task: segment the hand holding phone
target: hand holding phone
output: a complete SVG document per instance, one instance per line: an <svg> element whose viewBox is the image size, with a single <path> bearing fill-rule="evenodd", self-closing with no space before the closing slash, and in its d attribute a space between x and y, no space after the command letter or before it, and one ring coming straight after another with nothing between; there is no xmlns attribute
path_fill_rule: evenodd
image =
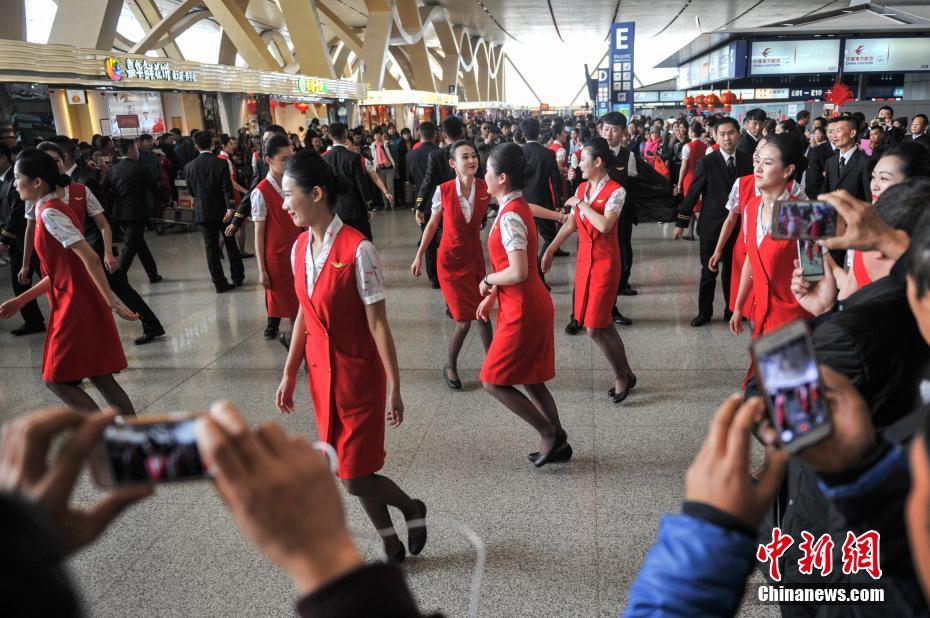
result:
<svg viewBox="0 0 930 618"><path fill-rule="evenodd" d="M793 454L828 437L832 431L830 412L806 323L800 320L791 323L755 341L752 346L753 356L768 405L770 421L776 432L778 441L786 451Z"/></svg>

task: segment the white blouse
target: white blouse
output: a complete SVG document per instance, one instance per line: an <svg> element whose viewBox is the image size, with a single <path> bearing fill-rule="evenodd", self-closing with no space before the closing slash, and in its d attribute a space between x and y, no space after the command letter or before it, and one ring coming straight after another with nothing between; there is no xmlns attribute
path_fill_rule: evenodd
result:
<svg viewBox="0 0 930 618"><path fill-rule="evenodd" d="M47 207L44 205L49 201L58 197L55 193L51 193L37 200L34 210L42 217L42 221L45 227L52 236L61 243L63 247L67 248L84 239L83 232L76 227L70 217L65 213L55 208Z"/></svg>
<svg viewBox="0 0 930 618"><path fill-rule="evenodd" d="M87 217L92 218L105 211L93 193L90 189L85 189L85 196ZM30 201L25 201L25 218L31 220L36 220L35 205ZM62 199L63 203L70 205L70 198L69 187L64 187L64 196Z"/></svg>
<svg viewBox="0 0 930 618"><path fill-rule="evenodd" d="M738 210L739 206L739 178L734 183L728 196L726 207L728 211ZM808 200L803 185L797 182L790 182L787 188L789 195L799 200ZM756 187L753 194L758 197L761 193Z"/></svg>
<svg viewBox="0 0 930 618"><path fill-rule="evenodd" d="M466 221L470 223L473 211L477 191L473 183L471 194L467 197L463 195L461 185L457 176L455 180L456 193L458 197L462 213ZM432 198L431 211L434 214L442 211L442 200L441 189L437 186Z"/></svg>
<svg viewBox="0 0 930 618"><path fill-rule="evenodd" d="M757 247L760 247L764 239L770 232L772 221L764 222L763 219L764 206L760 201L760 205L758 209L756 227L756 241ZM787 188L778 199L778 201L787 200L790 194Z"/></svg>
<svg viewBox="0 0 930 618"><path fill-rule="evenodd" d="M522 191L518 190L507 194L501 199L494 225L500 227L501 240L505 250L508 253L515 251L527 249L527 237L528 233L526 225L520 215L512 211L501 214L507 205L515 199L522 197Z"/></svg>
<svg viewBox="0 0 930 618"><path fill-rule="evenodd" d="M385 290L380 257L373 244L366 239L359 243L355 256L356 282L358 293L364 304L371 305L385 299ZM312 249L312 237L309 242L305 262L307 294L312 295L316 280L326 263L336 237L344 224L337 214L333 219L325 233L323 244L318 255L314 257ZM291 259L292 269L297 273L294 267L296 259L296 241L291 251Z"/></svg>
<svg viewBox="0 0 930 618"><path fill-rule="evenodd" d="M267 206L262 192L257 187L250 193L251 213L251 217L253 221L264 221L267 217ZM266 178L277 193L283 198L283 190L269 172L266 176Z"/></svg>
<svg viewBox="0 0 930 618"><path fill-rule="evenodd" d="M616 213L619 217L625 202L626 193L624 187L620 187L611 193L606 202L605 207L605 213L610 212ZM589 181L584 200L591 205L593 199L595 199L609 179L609 175L605 175L594 187ZM582 220L585 219L584 211L579 209L579 213ZM572 207L572 214L578 207L577 205Z"/></svg>

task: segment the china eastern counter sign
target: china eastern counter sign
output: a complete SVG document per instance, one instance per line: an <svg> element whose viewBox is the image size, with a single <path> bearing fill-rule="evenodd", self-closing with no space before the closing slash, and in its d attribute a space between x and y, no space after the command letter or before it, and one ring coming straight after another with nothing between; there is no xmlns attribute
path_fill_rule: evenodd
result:
<svg viewBox="0 0 930 618"><path fill-rule="evenodd" d="M196 82L196 73L192 71L174 70L168 62L153 62L129 58L121 59L114 57L108 57L105 62L106 75L113 81L121 81L125 79L138 79L150 81L165 81Z"/></svg>

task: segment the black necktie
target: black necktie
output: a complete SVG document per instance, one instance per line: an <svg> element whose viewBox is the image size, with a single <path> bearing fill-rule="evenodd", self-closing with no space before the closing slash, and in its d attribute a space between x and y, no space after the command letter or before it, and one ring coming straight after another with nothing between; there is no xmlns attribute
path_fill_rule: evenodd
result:
<svg viewBox="0 0 930 618"><path fill-rule="evenodd" d="M735 155L731 155L727 162L727 167L728 173L731 179L735 179L736 172L735 163Z"/></svg>
<svg viewBox="0 0 930 618"><path fill-rule="evenodd" d="M846 164L846 158L841 155L840 154L839 161L839 173L842 174Z"/></svg>

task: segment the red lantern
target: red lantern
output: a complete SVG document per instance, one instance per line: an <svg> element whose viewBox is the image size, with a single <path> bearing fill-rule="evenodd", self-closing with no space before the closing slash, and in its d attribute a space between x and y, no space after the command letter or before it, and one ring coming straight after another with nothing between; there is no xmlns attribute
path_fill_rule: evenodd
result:
<svg viewBox="0 0 930 618"><path fill-rule="evenodd" d="M271 100L270 102L270 106L272 110L276 108L278 104L278 102L274 100Z"/></svg>
<svg viewBox="0 0 930 618"><path fill-rule="evenodd" d="M836 104L838 107L855 98L852 92L843 82L838 79L831 89L827 91L824 97L824 100Z"/></svg>
<svg viewBox="0 0 930 618"><path fill-rule="evenodd" d="M289 104L289 102L284 101L280 101L279 103L278 101L278 106L282 108L287 107Z"/></svg>
<svg viewBox="0 0 930 618"><path fill-rule="evenodd" d="M309 108L309 104L308 104L304 102L298 102L296 103L295 104L295 108L299 110L302 113L306 113L306 112Z"/></svg>
<svg viewBox="0 0 930 618"><path fill-rule="evenodd" d="M247 107L249 114L253 114L256 112L257 104L255 100L256 99L251 99L251 98L247 100Z"/></svg>
<svg viewBox="0 0 930 618"><path fill-rule="evenodd" d="M693 106L695 103L694 97L692 96L688 96L684 97L683 102L684 106L689 108Z"/></svg>
<svg viewBox="0 0 930 618"><path fill-rule="evenodd" d="M707 105L709 109L713 110L714 107L720 103L720 99L714 92L705 96L704 99L705 104Z"/></svg>
<svg viewBox="0 0 930 618"><path fill-rule="evenodd" d="M695 103L699 108L703 106L705 102L705 97L702 93L693 98Z"/></svg>
<svg viewBox="0 0 930 618"><path fill-rule="evenodd" d="M736 102L737 98L735 94L731 91L727 91L720 94L720 99L721 103L725 106L729 106Z"/></svg>

